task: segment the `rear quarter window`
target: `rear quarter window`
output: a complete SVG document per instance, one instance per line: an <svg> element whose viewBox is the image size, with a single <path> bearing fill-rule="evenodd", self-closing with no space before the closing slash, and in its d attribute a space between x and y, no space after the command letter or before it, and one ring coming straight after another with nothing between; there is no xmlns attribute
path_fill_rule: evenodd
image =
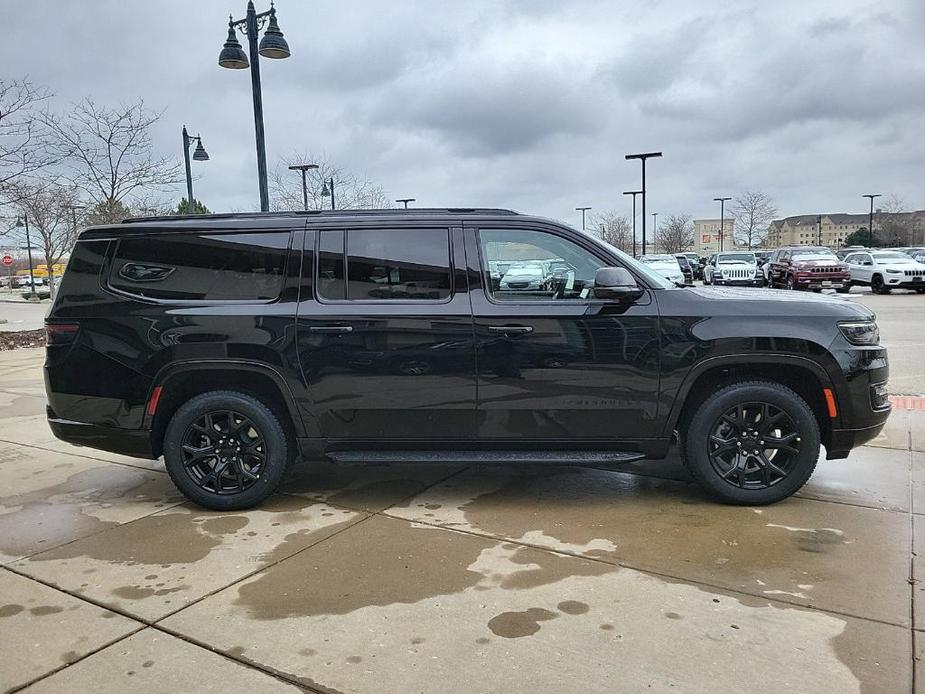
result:
<svg viewBox="0 0 925 694"><path fill-rule="evenodd" d="M265 301L277 298L281 290L290 241L290 232L270 232L266 233L153 235L124 238L118 241L109 270L108 284L113 289L141 297L158 300L241 301Z"/></svg>

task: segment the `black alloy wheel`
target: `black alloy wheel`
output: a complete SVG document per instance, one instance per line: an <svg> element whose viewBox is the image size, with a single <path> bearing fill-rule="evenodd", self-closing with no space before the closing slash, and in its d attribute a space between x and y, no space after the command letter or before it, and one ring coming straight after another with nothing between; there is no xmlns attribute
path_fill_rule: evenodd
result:
<svg viewBox="0 0 925 694"><path fill-rule="evenodd" d="M784 410L763 402L751 402L737 405L728 409L715 421L708 445L708 457L713 468L721 479L742 489L764 489L770 487L786 478L799 454L802 438L792 419Z"/></svg>
<svg viewBox="0 0 925 694"><path fill-rule="evenodd" d="M231 410L219 410L205 413L188 427L183 437L182 452L184 469L194 483L203 489L215 494L239 494L259 480L266 459L266 444L264 436L251 420L242 413Z"/></svg>
<svg viewBox="0 0 925 694"><path fill-rule="evenodd" d="M872 289L873 293L878 294L890 294L890 288L886 286L883 279L881 275L878 274L873 276L871 284Z"/></svg>

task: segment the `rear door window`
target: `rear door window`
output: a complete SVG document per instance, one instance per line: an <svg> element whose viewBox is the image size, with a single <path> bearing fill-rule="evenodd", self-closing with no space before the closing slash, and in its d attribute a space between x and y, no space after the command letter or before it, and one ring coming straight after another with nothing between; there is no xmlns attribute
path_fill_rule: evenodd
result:
<svg viewBox="0 0 925 694"><path fill-rule="evenodd" d="M114 289L149 299L168 300L233 301L265 301L277 298L281 290L290 240L289 232L263 233L219 233L152 235L122 238L118 243L109 272L109 286Z"/></svg>
<svg viewBox="0 0 925 694"><path fill-rule="evenodd" d="M331 300L375 301L382 300L439 301L447 300L451 293L451 274L449 229L351 229L346 231L322 231L319 240L318 293L321 298Z"/></svg>

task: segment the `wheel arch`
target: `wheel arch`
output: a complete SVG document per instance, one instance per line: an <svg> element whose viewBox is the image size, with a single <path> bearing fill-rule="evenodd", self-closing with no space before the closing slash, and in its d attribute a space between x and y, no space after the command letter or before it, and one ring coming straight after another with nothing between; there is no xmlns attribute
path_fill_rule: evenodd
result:
<svg viewBox="0 0 925 694"><path fill-rule="evenodd" d="M162 387L154 416L145 413L144 427L151 431L151 446L155 456L161 455L164 437L169 421L180 406L191 398L202 393L217 390L228 390L237 391L253 396L265 403L275 414L293 439L304 436L304 426L296 404L295 398L282 375L270 366L262 363L232 360L214 360L172 364L160 371L154 380L146 402L151 403L155 387Z"/></svg>
<svg viewBox="0 0 925 694"><path fill-rule="evenodd" d="M666 435L682 426L685 419L717 389L725 385L751 379L762 379L776 382L786 386L802 397L812 409L818 424L823 445L828 447L833 429L838 428L840 416L830 417L823 388L830 388L836 396L838 391L823 366L812 360L793 355L738 355L707 359L692 368L682 384L666 420Z"/></svg>

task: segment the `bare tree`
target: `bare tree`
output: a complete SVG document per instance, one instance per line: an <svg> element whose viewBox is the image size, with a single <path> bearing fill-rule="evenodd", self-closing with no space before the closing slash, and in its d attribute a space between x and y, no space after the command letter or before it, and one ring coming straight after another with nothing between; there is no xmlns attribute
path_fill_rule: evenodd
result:
<svg viewBox="0 0 925 694"><path fill-rule="evenodd" d="M54 184L34 185L30 191L21 190L16 207L19 214L28 217L30 239L33 245L38 247L46 264L50 289L54 294L54 265L60 262L72 249L76 240L79 218L75 207L79 205L78 191L74 188Z"/></svg>
<svg viewBox="0 0 925 694"><path fill-rule="evenodd" d="M594 228L598 229L598 233L604 241L617 248L632 255L633 248L632 225L627 216L610 211L606 211L592 216L592 224Z"/></svg>
<svg viewBox="0 0 925 694"><path fill-rule="evenodd" d="M750 249L757 247L767 237L769 223L777 216L778 212L770 196L760 191L748 191L736 196L730 209L734 219L734 236L736 241Z"/></svg>
<svg viewBox="0 0 925 694"><path fill-rule="evenodd" d="M669 215L665 221L660 225L656 233L656 246L661 252L674 254L684 252L692 247L694 240L694 235L692 221L690 215Z"/></svg>
<svg viewBox="0 0 925 694"><path fill-rule="evenodd" d="M308 153L295 152L279 161L269 178L271 198L271 208L279 211L303 209L303 197L301 172L287 169L290 165L313 163L318 164L318 169L307 171L306 176L309 209L315 210L330 208L330 197L321 195L332 178L334 179L335 204L338 209L379 209L391 207L391 202L382 187L335 164L324 155L316 158Z"/></svg>
<svg viewBox="0 0 925 694"><path fill-rule="evenodd" d="M890 194L876 211L875 224L879 225L877 236L884 246L893 247L912 244L913 219L911 214L904 212L905 204L903 199L894 194Z"/></svg>
<svg viewBox="0 0 925 694"><path fill-rule="evenodd" d="M95 206L100 222L118 222L122 217L122 205L129 205L132 197L154 190L162 190L182 180L179 164L171 157L158 157L154 152L151 137L151 130L161 117L160 113L149 111L141 101L125 106L110 108L99 106L88 97L74 105L72 112L60 117L46 111L42 119L52 137L55 150L70 167L70 180L87 195Z"/></svg>
<svg viewBox="0 0 925 694"><path fill-rule="evenodd" d="M15 195L11 195L10 186L18 183L20 178L29 175L54 162L55 158L49 148L46 133L39 118L38 108L51 96L50 92L25 80L0 80L0 191L9 199L16 200ZM22 189L14 192L22 195Z"/></svg>

